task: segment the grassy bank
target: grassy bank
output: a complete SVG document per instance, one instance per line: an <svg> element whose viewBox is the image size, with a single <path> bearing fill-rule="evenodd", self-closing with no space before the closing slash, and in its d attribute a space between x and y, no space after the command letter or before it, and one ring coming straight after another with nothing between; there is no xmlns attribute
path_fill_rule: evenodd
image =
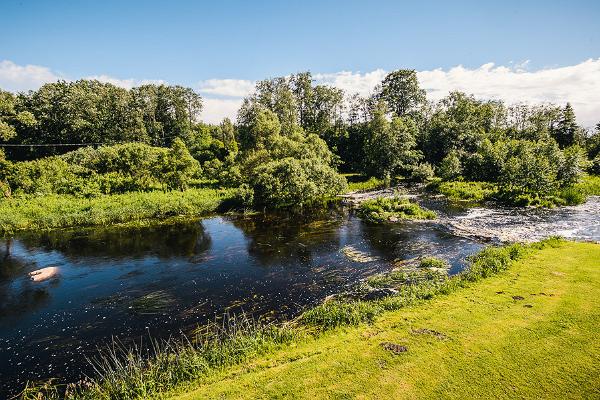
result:
<svg viewBox="0 0 600 400"><path fill-rule="evenodd" d="M386 186L385 181L374 177L369 177L369 178L359 174L351 173L353 174L342 174L346 179L348 183L346 193L356 192L360 192L379 189Z"/></svg>
<svg viewBox="0 0 600 400"><path fill-rule="evenodd" d="M226 369L199 385L196 389L173 397L179 400L214 398L433 398L590 398L598 396L600 384L600 349L596 331L600 318L596 300L600 294L599 245L580 243L561 243L533 252L511 265L507 272L467 286L440 298L382 314L373 324L330 331L312 340L305 340L237 367ZM395 354L400 346L405 346L408 351Z"/></svg>
<svg viewBox="0 0 600 400"><path fill-rule="evenodd" d="M437 193L442 194L452 201L461 201L477 203L485 201L497 201L518 206L525 206L529 205L546 207L570 205L576 205L585 202L588 196L596 195L600 195L600 176L589 175L584 177L577 183L572 186L561 189L547 196L540 196L528 194L503 192L501 187L495 184L486 182L448 181L447 182L435 181L428 185L428 189Z"/></svg>
<svg viewBox="0 0 600 400"><path fill-rule="evenodd" d="M193 338L156 344L151 354L134 349L108 349L95 363L99 375L81 385L68 387L68 398L128 399L171 396L178 399L231 398L400 398L589 397L598 385L598 361L600 350L594 335L600 316L594 301L600 295L598 261L600 257L600 245L566 242L553 239L530 246L516 245L487 249L475 256L466 272L449 279L408 282L405 276L400 279L379 280L379 286L395 286L398 291L395 295L375 301L330 301L305 313L292 323L281 326L263 325L244 319L235 319L210 328ZM49 385L46 391L47 398L57 397L66 389ZM30 390L22 398L37 398L39 386ZM427 260L425 267L440 263Z"/></svg>
<svg viewBox="0 0 600 400"><path fill-rule="evenodd" d="M68 227L106 225L129 223L145 223L152 220L158 220L178 216L197 216L217 211L221 207L234 200L237 192L233 189L224 190L210 189L189 189L185 191L169 191L141 192L85 198L66 195L53 195L20 197L0 200L0 235L22 230L62 228Z"/></svg>

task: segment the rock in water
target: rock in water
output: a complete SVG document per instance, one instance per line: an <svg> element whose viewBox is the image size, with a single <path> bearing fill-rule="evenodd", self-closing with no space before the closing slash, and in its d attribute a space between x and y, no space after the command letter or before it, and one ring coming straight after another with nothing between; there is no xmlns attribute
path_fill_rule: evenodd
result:
<svg viewBox="0 0 600 400"><path fill-rule="evenodd" d="M58 276L59 271L59 267L47 267L45 268L39 269L31 272L28 274L32 281L37 282L41 282L55 277Z"/></svg>

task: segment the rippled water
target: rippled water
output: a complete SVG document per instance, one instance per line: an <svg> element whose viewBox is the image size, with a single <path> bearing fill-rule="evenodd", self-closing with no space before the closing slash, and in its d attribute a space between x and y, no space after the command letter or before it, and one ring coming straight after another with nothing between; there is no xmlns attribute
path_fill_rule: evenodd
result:
<svg viewBox="0 0 600 400"><path fill-rule="evenodd" d="M438 222L407 222L389 225L367 225L341 207L307 215L281 215L242 217L214 217L182 224L140 229L104 229L58 231L39 234L25 234L0 242L0 397L29 380L58 376L69 381L91 372L85 358L114 336L126 341L149 336L164 337L186 331L226 313L245 312L261 318L282 319L296 315L303 309L373 273L389 270L394 261L426 255L435 255L448 259L452 265L451 274L461 271L466 256L478 250L490 239L535 239L554 234L583 239L600 240L600 199L594 198L583 206L553 210L475 209L452 209L437 200L424 200L427 205L438 210L442 216ZM37 284L29 278L28 272L50 266L59 268L58 276ZM342 249L349 247L367 256L364 262L349 259Z"/></svg>

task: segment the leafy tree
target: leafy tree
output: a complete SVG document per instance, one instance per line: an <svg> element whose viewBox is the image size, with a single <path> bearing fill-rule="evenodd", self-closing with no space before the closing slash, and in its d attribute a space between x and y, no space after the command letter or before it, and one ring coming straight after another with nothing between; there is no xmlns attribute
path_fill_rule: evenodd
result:
<svg viewBox="0 0 600 400"><path fill-rule="evenodd" d="M374 175L380 177L392 177L396 174L405 173L411 170L412 168L422 157L421 153L416 150L416 143L417 127L413 120L409 118L404 118L394 117L391 122L386 119L385 112L385 107L382 103L375 112L373 119L369 122L369 136L366 143L366 169L370 175Z"/></svg>
<svg viewBox="0 0 600 400"><path fill-rule="evenodd" d="M425 102L426 98L425 91L420 88L415 70L410 70L402 69L390 73L386 76L379 87L376 95L378 99L383 100L386 104L389 110L393 112L396 117L403 117L409 115L413 116Z"/></svg>
<svg viewBox="0 0 600 400"><path fill-rule="evenodd" d="M30 128L36 125L36 121L32 113L28 111L18 111L17 106L18 98L11 93L0 89L0 140L8 140L14 138L19 128Z"/></svg>
<svg viewBox="0 0 600 400"><path fill-rule="evenodd" d="M162 175L162 179L168 189L176 189L183 190L187 188L190 181L194 176L200 173L200 167L198 161L193 158L186 147L184 143L180 138L176 138L173 142L170 151L161 155L158 172Z"/></svg>

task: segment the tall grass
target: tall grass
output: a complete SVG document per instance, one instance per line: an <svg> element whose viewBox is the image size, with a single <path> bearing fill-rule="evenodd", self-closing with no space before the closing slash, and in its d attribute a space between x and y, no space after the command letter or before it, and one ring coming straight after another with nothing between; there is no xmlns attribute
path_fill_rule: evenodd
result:
<svg viewBox="0 0 600 400"><path fill-rule="evenodd" d="M147 221L154 219L163 219L176 216L202 215L216 211L223 204L232 200L236 195L236 189L191 189L184 191L169 191L139 192L115 195L107 195L90 198L83 198L67 195L54 195L19 197L0 200L0 234L10 233L21 230L62 228L66 227L83 226L106 225Z"/></svg>
<svg viewBox="0 0 600 400"><path fill-rule="evenodd" d="M348 182L347 193L352 192L359 192L378 189L382 188L386 186L386 182L384 180L373 177L367 178L361 175L353 174L344 174Z"/></svg>
<svg viewBox="0 0 600 400"><path fill-rule="evenodd" d="M55 384L51 381L37 384L31 382L18 397L23 400L36 399L110 399L121 400L153 398L173 389L181 384L199 379L223 368L237 364L291 342L299 338L299 332L285 325L279 326L261 323L244 315L232 316L226 315L220 323L209 324L190 338L185 336L177 339L159 340L151 340L145 345L141 343L128 346L116 340L108 347L101 349L96 357L88 359L95 371L95 375L76 384L63 385Z"/></svg>

